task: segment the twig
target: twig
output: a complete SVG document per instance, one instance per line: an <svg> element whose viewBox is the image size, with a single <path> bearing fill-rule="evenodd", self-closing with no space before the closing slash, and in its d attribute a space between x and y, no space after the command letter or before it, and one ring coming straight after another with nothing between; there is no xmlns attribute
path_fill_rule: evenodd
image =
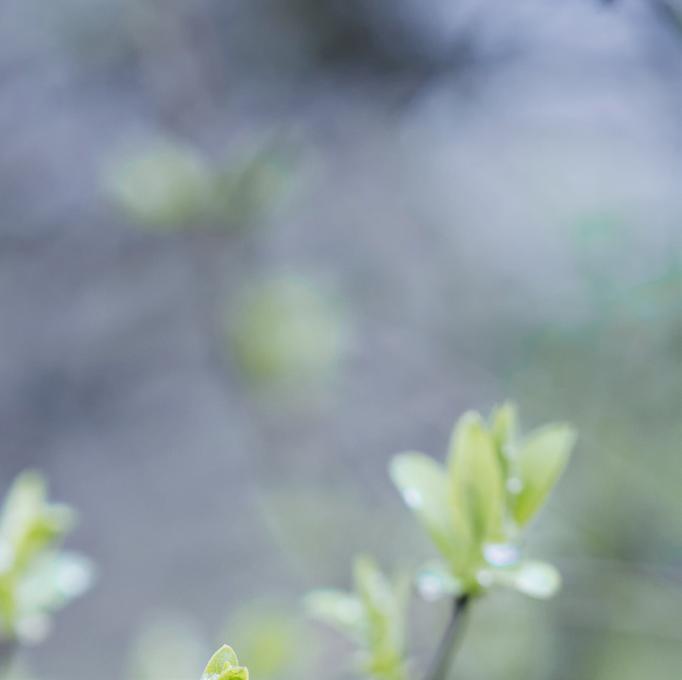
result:
<svg viewBox="0 0 682 680"><path fill-rule="evenodd" d="M458 597L454 600L452 614L444 635L439 647L432 667L426 677L426 680L446 680L449 676L451 666L459 635L462 630L462 624L470 602L470 595L463 595Z"/></svg>

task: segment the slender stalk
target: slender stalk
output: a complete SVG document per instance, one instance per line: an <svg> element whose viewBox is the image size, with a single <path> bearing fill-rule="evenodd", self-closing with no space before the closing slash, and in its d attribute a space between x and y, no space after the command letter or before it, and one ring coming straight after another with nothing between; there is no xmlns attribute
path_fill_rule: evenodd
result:
<svg viewBox="0 0 682 680"><path fill-rule="evenodd" d="M469 595L462 595L454 599L451 617L443 637L439 645L437 653L432 666L425 680L447 680L449 676L451 667L459 636L462 630L462 625L471 599Z"/></svg>

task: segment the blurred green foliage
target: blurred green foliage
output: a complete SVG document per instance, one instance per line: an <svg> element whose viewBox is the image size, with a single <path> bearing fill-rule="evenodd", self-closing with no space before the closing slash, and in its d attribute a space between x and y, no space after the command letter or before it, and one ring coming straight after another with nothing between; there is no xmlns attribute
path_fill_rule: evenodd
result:
<svg viewBox="0 0 682 680"><path fill-rule="evenodd" d="M465 413L454 427L446 467L420 453L405 453L395 456L390 467L391 476L409 508L413 511L440 552L443 561L430 564L418 574L419 589L427 601L446 596L455 603L454 612L438 654L432 677L439 680L447 677L459 621L472 597L481 595L492 586L506 586L536 598L545 599L556 593L561 579L555 568L543 562L523 559L520 543L522 531L543 505L565 467L576 440L575 430L564 424L551 424L521 435L515 405L507 403L495 409L487 422L476 412ZM352 639L360 651L359 669L366 676L380 680L404 680L411 676L406 650L409 579L400 578L393 582L386 578L371 559L363 557L355 560L355 593L330 590L313 591L306 599L306 608L311 615L335 627Z"/></svg>
<svg viewBox="0 0 682 680"><path fill-rule="evenodd" d="M406 655L406 639L407 607L409 591L409 579L403 574L392 580L386 577L371 558L363 556L356 559L354 569L354 593L331 590L320 590L310 593L306 599L306 607L310 615L334 627L354 641L360 651L357 666L362 673L378 680L407 680L409 676Z"/></svg>
<svg viewBox="0 0 682 680"><path fill-rule="evenodd" d="M440 593L450 595L475 594L492 585L506 585L532 596L543 598L552 595L558 587L559 577L553 568L544 563L522 560L519 545L522 530L540 509L564 468L575 441L575 432L564 424L549 425L520 437L515 406L506 404L494 411L487 425L478 413L470 412L461 417L453 432L446 468L421 453L404 453L396 457L391 466L391 474L405 501L423 525L444 559L444 564L431 566L421 573L421 590L433 598Z"/></svg>
<svg viewBox="0 0 682 680"><path fill-rule="evenodd" d="M137 221L153 227L172 230L192 226L203 217L211 193L211 173L204 159L194 149L170 140L164 140L151 145L148 149L143 149L120 160L112 166L106 179L106 187L111 197Z"/></svg>
<svg viewBox="0 0 682 680"><path fill-rule="evenodd" d="M347 344L348 330L343 312L324 289L313 280L297 276L281 276L265 281L242 290L234 312L226 321L226 335L233 353L244 376L255 387L289 392L296 387L301 398L306 388L314 392L316 387L332 378Z"/></svg>
<svg viewBox="0 0 682 680"><path fill-rule="evenodd" d="M51 615L89 588L93 577L93 568L90 562L81 555L65 551L60 548L61 541L73 528L75 514L69 506L48 503L46 482L37 472L25 472L16 479L5 499L0 517L0 640L15 640L20 643L39 642L49 631Z"/></svg>
<svg viewBox="0 0 682 680"><path fill-rule="evenodd" d="M479 603L461 658L462 676L469 680L677 677L682 663L679 443L682 441L682 263L675 186L660 211L671 224L661 229L657 165L678 162L670 155L653 155L654 171L629 176L606 168L603 188L608 195L638 194L642 182L646 196L599 208L551 235L562 200L581 205L584 195L553 177L554 161L573 174L613 152L603 122L621 108L627 112L626 157L646 167L649 154L675 148L657 106L675 89L675 60L664 49L650 58L654 27L645 21L648 12L679 26L680 0L656 0L632 13L639 25L602 40L626 13L599 16L597 47L588 47L591 31L557 43L581 46L578 61L560 47L552 60L540 46L554 40L529 38L528 51L553 72L503 60L471 58L447 47L464 78L441 77L432 81L419 65L412 77L420 84L366 78L365 68L331 79L300 59L300 46L314 45L326 56L424 64L409 54L427 54L431 41L411 43L399 24L413 24L416 31L434 9L415 1L397 11L392 4L304 0L264 3L124 3L70 1L46 8L36 1L8 3L25 9L20 12L29 31L13 27L10 7L6 45L10 65L17 64L17 147L8 154L8 206L17 200L18 216L35 195L50 206L72 205L69 190L43 186L53 166L81 192L81 178L59 141L65 135L67 148L82 138L96 143L119 130L113 120L143 115L179 121L188 138L238 141L243 126L278 123L291 115L317 139L321 118L324 132L344 130L340 141L324 141L332 172L313 206L331 234L330 208L349 221L359 220L358 234L321 238L322 248L353 240L332 266L349 279L364 268L369 282L387 285L381 305L395 310L389 318L368 303L368 364L382 364L372 345L391 352L411 341L404 329L415 325L409 356L420 357L396 370L383 366L354 384L352 393L388 401L386 421L379 421L361 398L359 408L323 426L325 437L342 439L352 429L364 457L345 459L344 443L290 455L302 441L263 447L274 452L257 483L276 487L264 502L281 579L336 578L350 541L373 545L382 558L407 546L417 556L410 525L398 530L377 509L384 487L373 483L377 450L365 455L365 441L390 437L397 420L414 418L413 428L430 423L439 403L482 394L483 402L501 393L516 393L532 421L564 412L580 429L585 451L568 472L572 481L560 489L540 526L530 521L563 465L566 430L520 438L527 448L520 461L503 453L511 421L501 412L482 435L480 422L469 422L461 438L480 440L463 451L477 451L476 460L454 453L446 466L412 454L394 465L394 477L442 557L418 572L418 588L427 599L496 584L547 595L557 585L556 571L532 561L522 569L499 564L520 559L519 541L529 554L548 554L561 567L567 595L544 608L502 593ZM104 180L108 197L137 224L163 234L197 229L230 231L264 221L291 189L292 164L276 145L256 144L224 155L177 138L150 139L115 160ZM327 294L311 282L264 283L247 290L227 323L228 342L248 385L282 389L287 397L311 394L311 386L326 382L337 368L348 330ZM69 520L17 539L17 555L37 554L29 560L9 555L6 536L0 540L0 647L42 636L46 613L61 605L54 584L74 577L74 558L48 559ZM233 640L256 677L291 677L296 619L276 610L237 610L225 639ZM193 678L205 655L204 637L172 620L146 631L134 677L156 677L159 667ZM504 23L520 45L515 19L496 10L473 22L481 30L460 32L465 43L493 45ZM305 231L266 245L267 256L319 257L320 244ZM437 172L452 189L452 206L438 208L423 161L442 143L448 157ZM557 156L543 167L538 194L552 184L550 214L525 180L515 181L531 163L540 146ZM426 356L437 344L443 317L470 331L470 348L454 344L451 355ZM386 93L410 89L408 113L394 126L377 103ZM545 133L558 123L562 138L579 143L584 132L595 149L570 168L571 152ZM110 386L102 355L86 357L86 383ZM505 208L503 228L480 228L488 218L487 196L499 197ZM329 488L342 467L361 480L355 494ZM26 110L44 111L39 138L20 130ZM510 143L520 130L524 146L522 173L507 173L515 149ZM577 77L564 80L570 63L597 65L596 81ZM426 399L418 385L451 370L457 387L435 385ZM43 80L59 84L57 102L33 102ZM72 57L65 64L51 48L55 24ZM660 261L646 248L647 234L668 241ZM626 70L637 75L618 84L623 65L646 53L646 63ZM642 107L612 106L624 90L633 91ZM62 317L81 334L91 321L68 311ZM313 428L304 418L286 424L304 440ZM509 89L508 75L549 89ZM40 189L24 195L28 180L12 175L26 167ZM103 83L115 101L99 101L89 83ZM566 90L581 114L567 116L560 93ZM24 280L16 285L20 320L31 313L24 311ZM459 272L452 298L439 299L453 272ZM466 499L456 512L450 508L455 483ZM206 133L211 105L225 121ZM631 38L642 27L647 49L633 49ZM391 280L418 279L392 296ZM285 469L297 483L287 488L273 471ZM48 221L71 223L79 213L56 213ZM39 50L13 52L13 43L35 43ZM206 297L226 287L223 279L202 290ZM629 208L638 203L648 213L640 222ZM266 103L256 116L244 98ZM480 275L487 296L467 284ZM340 655L331 654L326 670L332 676ZM117 115L91 118L101 105ZM128 261L116 273L126 280L132 273ZM30 361L44 371L44 356L31 354ZM485 172L488 154L501 175ZM427 249L436 230L444 246ZM49 389L41 389L37 403L50 402ZM291 62L301 60L302 72L292 77ZM414 625L414 638L435 627ZM111 431L129 430L129 423L113 422ZM538 15L538 34L552 28ZM276 81L284 82L285 99L278 99ZM235 423L261 432L262 423ZM485 243L485 257L468 257ZM66 111L75 127L61 127ZM406 393L392 401L397 383ZM261 78L266 63L275 77ZM296 44L282 50L277 38ZM331 469L315 478L311 468ZM492 436L499 469L490 454ZM486 355L486 341L499 353ZM625 45L627 59L613 45Z"/></svg>
<svg viewBox="0 0 682 680"><path fill-rule="evenodd" d="M232 230L248 226L267 217L275 205L279 205L292 188L294 173L290 155L280 146L270 143L254 144L246 146L219 162L211 162L198 148L171 138L161 139L144 144L132 151L122 154L109 165L103 180L105 190L115 204L142 226L170 232L198 228L223 228Z"/></svg>

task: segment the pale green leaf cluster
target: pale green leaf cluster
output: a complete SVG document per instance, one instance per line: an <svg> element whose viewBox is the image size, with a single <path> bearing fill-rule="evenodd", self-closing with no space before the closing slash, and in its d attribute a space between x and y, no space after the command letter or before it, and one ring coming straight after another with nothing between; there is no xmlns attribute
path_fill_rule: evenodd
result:
<svg viewBox="0 0 682 680"><path fill-rule="evenodd" d="M73 527L75 516L69 506L48 503L46 484L43 478L36 472L25 472L15 480L4 502L0 516L0 639L33 642L41 640L48 631L50 622L49 615L86 590L92 582L92 567L88 560L79 555L59 550L60 541Z"/></svg>
<svg viewBox="0 0 682 680"><path fill-rule="evenodd" d="M209 199L211 178L210 171L200 154L190 147L171 140L160 140L145 148L121 158L112 164L105 179L106 190L113 200L135 220L143 224L171 230L181 228L197 219Z"/></svg>
<svg viewBox="0 0 682 680"><path fill-rule="evenodd" d="M424 527L440 553L445 564L428 565L418 577L419 588L428 598L441 594L475 594L492 585L507 585L534 597L549 597L559 586L559 574L549 565L521 560L518 544L522 530L541 508L565 467L577 436L570 426L559 423L547 425L524 436L520 434L515 406L506 404L494 410L487 423L478 413L468 412L460 418L453 431L446 464L442 465L424 454L412 452L400 454L391 463L390 474L405 501Z"/></svg>
<svg viewBox="0 0 682 680"><path fill-rule="evenodd" d="M343 316L323 289L311 280L293 276L280 276L242 292L235 314L228 319L226 330L231 349L243 374L256 386L285 389L294 386L298 389L302 384L312 385L332 375L340 359L347 341L347 334Z"/></svg>
<svg viewBox="0 0 682 680"><path fill-rule="evenodd" d="M170 138L160 138L133 152L123 155L111 163L104 177L104 188L113 201L139 223L157 229L172 231L206 225L239 226L265 214L284 192L287 177L280 153L264 145L242 150L238 157L212 165L197 148Z"/></svg>
<svg viewBox="0 0 682 680"><path fill-rule="evenodd" d="M247 668L239 665L238 657L231 647L224 645L210 659L202 675L201 680L249 680L249 672Z"/></svg>
<svg viewBox="0 0 682 680"><path fill-rule="evenodd" d="M391 581L381 571L373 560L367 557L358 557L354 567L354 593L332 590L321 590L310 593L306 599L306 606L310 615L342 632L357 644L360 650L359 667L361 672L377 680L406 680L408 676L406 657L406 611L409 586L407 579L401 578Z"/></svg>

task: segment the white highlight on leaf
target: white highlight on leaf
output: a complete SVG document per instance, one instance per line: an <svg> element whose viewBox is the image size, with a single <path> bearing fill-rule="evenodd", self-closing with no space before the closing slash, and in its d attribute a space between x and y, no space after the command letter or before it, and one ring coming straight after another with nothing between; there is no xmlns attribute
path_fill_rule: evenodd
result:
<svg viewBox="0 0 682 680"><path fill-rule="evenodd" d="M423 503L423 499L420 493L416 489L412 488L406 488L403 492L403 497L405 502L408 506L413 509L417 509L421 507Z"/></svg>
<svg viewBox="0 0 682 680"><path fill-rule="evenodd" d="M495 581L494 576L491 572L487 571L479 571L477 575L477 580L480 585L485 588L491 587Z"/></svg>
<svg viewBox="0 0 682 680"><path fill-rule="evenodd" d="M509 567L517 564L520 558L520 551L516 545L505 543L491 543L484 546L483 552L485 560L492 566L497 567Z"/></svg>
<svg viewBox="0 0 682 680"><path fill-rule="evenodd" d="M509 492L515 495L519 494L523 489L523 483L521 479L517 477L512 477L507 480L506 487Z"/></svg>
<svg viewBox="0 0 682 680"><path fill-rule="evenodd" d="M41 642L48 636L51 626L49 617L43 614L36 614L31 616L20 619L17 624L17 632L18 636L24 643L31 644L36 644Z"/></svg>

